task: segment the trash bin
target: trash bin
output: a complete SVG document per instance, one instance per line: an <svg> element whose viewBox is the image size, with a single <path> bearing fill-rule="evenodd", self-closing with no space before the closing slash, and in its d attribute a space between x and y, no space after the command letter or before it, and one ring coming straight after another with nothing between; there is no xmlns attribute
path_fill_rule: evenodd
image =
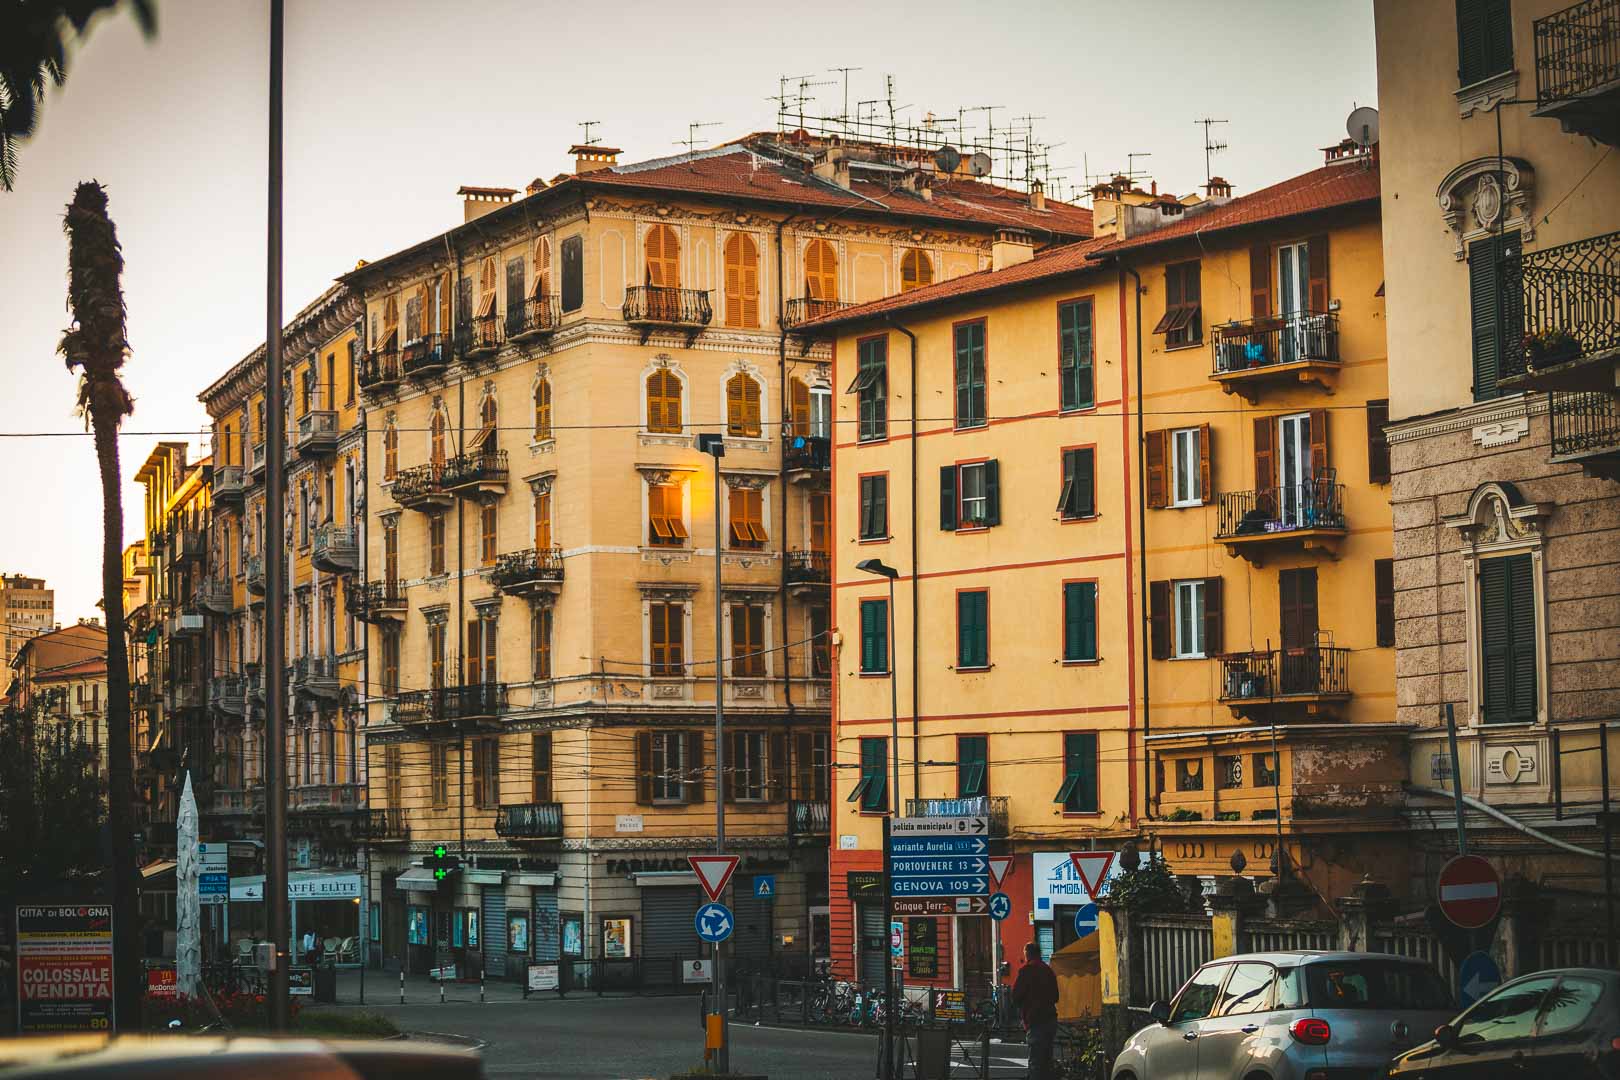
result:
<svg viewBox="0 0 1620 1080"><path fill-rule="evenodd" d="M336 983L337 969L334 963L323 963L316 966L313 971L313 998L316 1002L335 1004L337 1000Z"/></svg>

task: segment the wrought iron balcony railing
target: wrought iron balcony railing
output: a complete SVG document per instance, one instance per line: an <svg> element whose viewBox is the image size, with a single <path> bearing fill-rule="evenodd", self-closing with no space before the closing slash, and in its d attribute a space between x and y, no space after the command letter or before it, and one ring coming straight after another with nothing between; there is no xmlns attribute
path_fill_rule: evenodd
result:
<svg viewBox="0 0 1620 1080"><path fill-rule="evenodd" d="M830 469L831 443L830 438L815 436L790 435L785 448L785 468L789 471L802 471L825 472Z"/></svg>
<svg viewBox="0 0 1620 1080"><path fill-rule="evenodd" d="M246 697L246 680L240 675L222 675L211 678L208 685L209 702L212 707L233 716L240 716L244 709Z"/></svg>
<svg viewBox="0 0 1620 1080"><path fill-rule="evenodd" d="M348 783L303 784L289 789L289 806L292 810L341 812L359 809L364 800L364 788L358 784Z"/></svg>
<svg viewBox="0 0 1620 1080"><path fill-rule="evenodd" d="M319 698L335 698L339 691L337 666L335 657L306 655L295 659L291 665L290 680L295 693L300 692Z"/></svg>
<svg viewBox="0 0 1620 1080"><path fill-rule="evenodd" d="M838 312L853 306L852 302L830 299L817 299L805 297L790 299L786 302L784 313L784 325L790 328L797 327L818 318Z"/></svg>
<svg viewBox="0 0 1620 1080"><path fill-rule="evenodd" d="M1543 104L1577 98L1620 81L1620 0L1586 0L1535 21L1533 25L1537 102Z"/></svg>
<svg viewBox="0 0 1620 1080"><path fill-rule="evenodd" d="M1305 530L1345 530L1344 503L1344 486L1326 477L1318 477L1303 483L1221 494L1217 520L1217 539L1253 538Z"/></svg>
<svg viewBox="0 0 1620 1080"><path fill-rule="evenodd" d="M386 579L368 582L347 582L345 590L345 606L357 619L370 623L403 618L407 605L402 584L396 579Z"/></svg>
<svg viewBox="0 0 1620 1080"><path fill-rule="evenodd" d="M247 557L245 575L246 585L249 592L262 597L266 590L265 572L263 555L252 555Z"/></svg>
<svg viewBox="0 0 1620 1080"><path fill-rule="evenodd" d="M235 610L233 589L229 581L211 576L204 579L199 588L198 595L198 603L206 612L218 615L226 615Z"/></svg>
<svg viewBox="0 0 1620 1080"><path fill-rule="evenodd" d="M244 496L244 480L242 467L235 465L216 465L213 469L211 481L212 497L215 503L222 505L240 506Z"/></svg>
<svg viewBox="0 0 1620 1080"><path fill-rule="evenodd" d="M505 336L508 341L521 341L552 333L557 329L561 318L560 298L553 294L537 294L515 303L509 303L505 325Z"/></svg>
<svg viewBox="0 0 1620 1080"><path fill-rule="evenodd" d="M505 450L486 450L479 452L457 455L448 461L444 469L443 483L447 489L458 491L471 488L484 489L491 485L505 485L508 475L508 456Z"/></svg>
<svg viewBox="0 0 1620 1080"><path fill-rule="evenodd" d="M564 577L564 562L561 548L550 548L542 550L532 549L500 555L490 575L492 582L504 592L513 595L523 595L543 586L561 583Z"/></svg>
<svg viewBox="0 0 1620 1080"><path fill-rule="evenodd" d="M708 291L647 285L629 287L622 310L625 321L630 323L700 329L709 325L714 317Z"/></svg>
<svg viewBox="0 0 1620 1080"><path fill-rule="evenodd" d="M449 469L448 463L429 463L401 470L396 473L391 489L395 501L402 506L432 508L453 502L446 480Z"/></svg>
<svg viewBox="0 0 1620 1080"><path fill-rule="evenodd" d="M424 335L405 344L401 350L401 370L405 376L417 379L425 379L442 373L449 363L450 358L447 337L442 334L433 333Z"/></svg>
<svg viewBox="0 0 1620 1080"><path fill-rule="evenodd" d="M506 710L507 685L503 683L476 683L431 689L406 691L395 695L392 710L395 721L404 724L432 722L472 722L500 717Z"/></svg>
<svg viewBox="0 0 1620 1080"><path fill-rule="evenodd" d="M344 573L359 569L358 533L355 526L330 524L320 525L313 535L312 560L317 569L332 573Z"/></svg>
<svg viewBox="0 0 1620 1080"><path fill-rule="evenodd" d="M830 555L826 552L814 550L794 550L787 553L786 580L788 585L807 584L824 585L830 583Z"/></svg>
<svg viewBox="0 0 1620 1080"><path fill-rule="evenodd" d="M1614 394L1602 392L1567 393L1554 391L1549 396L1549 410L1551 425L1551 455L1557 459L1580 459L1604 454L1613 455L1620 454L1620 398Z"/></svg>
<svg viewBox="0 0 1620 1080"><path fill-rule="evenodd" d="M1522 299L1522 335L1513 326L1505 336L1500 375L1504 380L1573 361L1620 352L1620 231L1540 250L1523 252L1505 262L1503 287L1508 296Z"/></svg>
<svg viewBox="0 0 1620 1080"><path fill-rule="evenodd" d="M494 312L488 315L474 318L457 327L457 348L463 357L470 360L484 359L495 355L503 340L503 324Z"/></svg>
<svg viewBox="0 0 1620 1080"><path fill-rule="evenodd" d="M312 410L299 417L295 439L295 450L306 456L318 456L335 452L338 440L337 412L330 410Z"/></svg>
<svg viewBox="0 0 1620 1080"><path fill-rule="evenodd" d="M357 378L360 387L365 393L381 395L392 391L401 380L401 361L399 352L391 348L384 350L373 350L363 354Z"/></svg>
<svg viewBox="0 0 1620 1080"><path fill-rule="evenodd" d="M1225 654L1219 658L1222 667L1221 700L1227 702L1264 702L1278 697L1317 696L1341 696L1349 694L1348 667L1349 649L1323 646L1307 647Z"/></svg>
<svg viewBox="0 0 1620 1080"><path fill-rule="evenodd" d="M808 800L797 799L789 801L789 817L788 826L790 836L826 836L830 834L831 822L830 803L826 800Z"/></svg>
<svg viewBox="0 0 1620 1080"><path fill-rule="evenodd" d="M496 836L511 839L560 839L563 835L563 808L560 802L544 802L516 805L505 805L498 808L495 824Z"/></svg>
<svg viewBox="0 0 1620 1080"><path fill-rule="evenodd" d="M372 840L401 840L410 838L410 829L405 810L400 807L373 808L368 811L366 828L367 834Z"/></svg>
<svg viewBox="0 0 1620 1080"><path fill-rule="evenodd" d="M201 527L178 527L171 532L169 551L171 560L178 563L193 559L201 559L207 551L206 534Z"/></svg>
<svg viewBox="0 0 1620 1080"><path fill-rule="evenodd" d="M1228 375L1299 362L1339 363L1337 313L1299 312L1225 324L1214 328L1213 353L1215 375Z"/></svg>

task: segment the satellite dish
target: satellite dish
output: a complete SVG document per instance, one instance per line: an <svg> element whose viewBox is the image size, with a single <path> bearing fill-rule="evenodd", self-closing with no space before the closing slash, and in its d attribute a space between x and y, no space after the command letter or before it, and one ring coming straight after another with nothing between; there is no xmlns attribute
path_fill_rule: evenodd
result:
<svg viewBox="0 0 1620 1080"><path fill-rule="evenodd" d="M978 152L969 157L969 172L976 177L981 177L989 175L992 165L990 154L983 152Z"/></svg>
<svg viewBox="0 0 1620 1080"><path fill-rule="evenodd" d="M1377 144L1379 140L1379 114L1376 108L1364 106L1354 109L1347 119L1347 132L1350 138L1363 147Z"/></svg>
<svg viewBox="0 0 1620 1080"><path fill-rule="evenodd" d="M961 161L961 154L954 147L947 144L939 148L934 155L934 160L939 173L947 175L954 174Z"/></svg>

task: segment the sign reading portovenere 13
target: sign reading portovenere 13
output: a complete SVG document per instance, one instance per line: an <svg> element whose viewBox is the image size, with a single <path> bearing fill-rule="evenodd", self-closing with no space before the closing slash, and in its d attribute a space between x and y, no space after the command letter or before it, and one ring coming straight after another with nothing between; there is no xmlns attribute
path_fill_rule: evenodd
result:
<svg viewBox="0 0 1620 1080"><path fill-rule="evenodd" d="M16 907L16 948L18 987L18 1029L20 1033L108 1031L114 1020L112 907L108 905L39 905Z"/></svg>

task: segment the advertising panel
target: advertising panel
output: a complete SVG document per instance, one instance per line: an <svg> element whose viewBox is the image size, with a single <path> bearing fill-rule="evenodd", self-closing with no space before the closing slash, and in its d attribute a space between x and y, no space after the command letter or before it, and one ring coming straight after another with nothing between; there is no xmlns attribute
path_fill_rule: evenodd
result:
<svg viewBox="0 0 1620 1080"><path fill-rule="evenodd" d="M96 1031L110 1030L113 1019L113 950L112 909L110 905L41 905L16 907L16 942L19 1032L24 1033Z"/></svg>

